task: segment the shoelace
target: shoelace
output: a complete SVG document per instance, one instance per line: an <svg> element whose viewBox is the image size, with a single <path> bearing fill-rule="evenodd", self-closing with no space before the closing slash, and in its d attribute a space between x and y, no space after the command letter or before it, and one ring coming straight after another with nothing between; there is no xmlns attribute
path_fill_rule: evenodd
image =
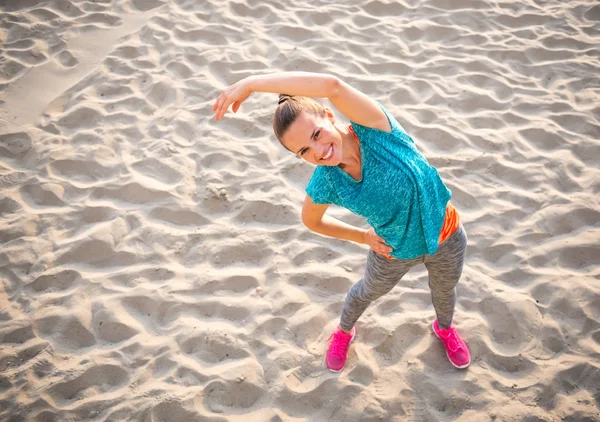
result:
<svg viewBox="0 0 600 422"><path fill-rule="evenodd" d="M331 343L330 349L331 353L340 358L344 358L347 352L349 343L351 339L351 335L345 335L343 332L337 335L334 333L328 338Z"/></svg>
<svg viewBox="0 0 600 422"><path fill-rule="evenodd" d="M458 335L455 329L450 329L447 337L443 337L446 339L448 347L452 352L456 352L458 350L462 348L462 347L459 340L458 339Z"/></svg>

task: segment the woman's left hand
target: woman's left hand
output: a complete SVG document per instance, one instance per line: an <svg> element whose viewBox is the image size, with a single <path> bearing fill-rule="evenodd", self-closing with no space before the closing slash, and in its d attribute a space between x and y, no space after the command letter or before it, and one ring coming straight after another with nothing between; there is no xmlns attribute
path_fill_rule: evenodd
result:
<svg viewBox="0 0 600 422"><path fill-rule="evenodd" d="M220 120L228 110L229 106L233 104L232 109L233 113L237 112L242 102L246 100L251 93L251 92L246 79L243 79L228 87L220 94L212 108L212 111L215 112L215 120Z"/></svg>

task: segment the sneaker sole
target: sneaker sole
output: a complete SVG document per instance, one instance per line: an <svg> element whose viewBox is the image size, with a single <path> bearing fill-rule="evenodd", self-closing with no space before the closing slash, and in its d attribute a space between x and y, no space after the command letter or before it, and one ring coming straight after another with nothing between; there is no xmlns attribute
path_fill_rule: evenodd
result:
<svg viewBox="0 0 600 422"><path fill-rule="evenodd" d="M449 361L455 368L459 369L463 369L468 367L471 363L471 359L470 358L467 364L461 366L457 365L453 362L452 361L447 352L447 357ZM433 322L431 326L433 331L437 338L441 340L436 331L434 327L434 326Z"/></svg>
<svg viewBox="0 0 600 422"><path fill-rule="evenodd" d="M338 370L335 370L328 367L328 369L332 372L338 373L342 372L345 366L345 363L343 367ZM354 327L354 333L350 341L350 345L352 343L355 337L356 333L356 329ZM327 362L325 362L326 364L327 367Z"/></svg>

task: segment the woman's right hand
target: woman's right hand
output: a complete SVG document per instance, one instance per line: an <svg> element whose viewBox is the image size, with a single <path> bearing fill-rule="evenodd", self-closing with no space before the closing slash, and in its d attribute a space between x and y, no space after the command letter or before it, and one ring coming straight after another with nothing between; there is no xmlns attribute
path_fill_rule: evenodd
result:
<svg viewBox="0 0 600 422"><path fill-rule="evenodd" d="M363 235L363 243L367 245L375 252L380 254L384 256L389 255L394 250L386 244L384 239L377 235L371 226Z"/></svg>
<svg viewBox="0 0 600 422"><path fill-rule="evenodd" d="M232 109L233 113L237 112L242 102L246 100L251 93L250 87L247 79L243 79L228 87L220 94L212 108L212 111L215 112L215 120L220 120L228 110L229 106L233 104Z"/></svg>

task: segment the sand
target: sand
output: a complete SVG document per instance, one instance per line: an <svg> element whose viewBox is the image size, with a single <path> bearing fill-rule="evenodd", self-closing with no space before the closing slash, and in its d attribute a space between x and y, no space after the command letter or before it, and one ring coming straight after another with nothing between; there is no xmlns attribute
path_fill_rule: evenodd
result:
<svg viewBox="0 0 600 422"><path fill-rule="evenodd" d="M528 421L599 421L600 413L600 6L594 0L564 1L391 1L311 2L163 0L5 0L0 3L0 420L5 421ZM320 71L335 74L389 107L448 185L469 237L467 261L459 288L455 323L469 344L474 362L468 370L454 370L429 327L434 317L424 267L415 269L390 293L373 304L359 321L346 368L339 375L324 368L324 353L330 333L335 328L346 292L362 276L367 247L312 234L299 220L304 190L313 168L280 148L270 129L276 95L254 93L236 114L215 122L210 109L221 89L247 75L280 70ZM331 214L363 228L365 221L337 208Z"/></svg>

